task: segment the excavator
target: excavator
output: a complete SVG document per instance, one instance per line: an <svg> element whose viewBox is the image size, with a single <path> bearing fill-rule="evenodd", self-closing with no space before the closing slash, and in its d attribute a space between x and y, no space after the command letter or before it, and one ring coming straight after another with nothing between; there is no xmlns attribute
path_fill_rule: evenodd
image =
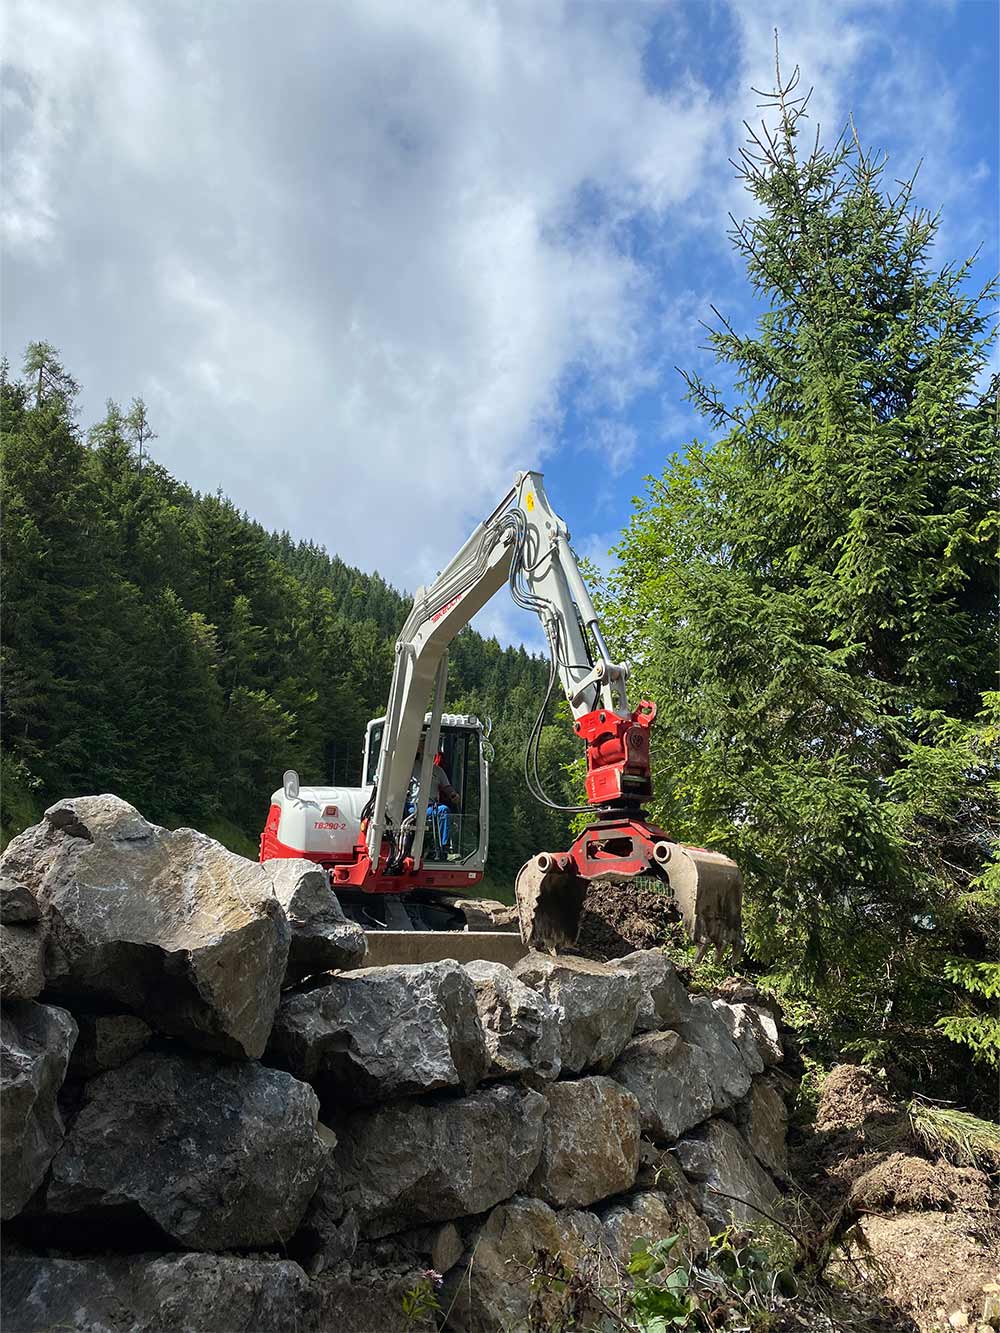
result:
<svg viewBox="0 0 1000 1333"><path fill-rule="evenodd" d="M644 806L652 798L650 735L657 711L653 701L627 702L628 667L613 660L569 541L569 530L548 502L541 472L517 472L513 486L429 587L418 589L398 640L386 714L367 724L360 787L304 786L290 769L271 802L260 845L260 858L301 857L323 866L345 911L374 929L462 929L461 897L483 877L489 839L489 730L476 717L444 713L449 643L506 582L516 604L538 615L550 654L549 679L525 749L524 780L535 799L566 814L590 813L592 819L565 850L542 850L521 868L514 885L522 945L555 953L575 946L588 889L599 882L604 892L637 877L651 877L664 890L698 950L741 945L741 880L736 864L720 853L681 844L649 821ZM546 711L558 681L572 712L574 730L586 748L586 805L558 805L545 794L539 777L538 744ZM443 781L459 810L449 813L438 799Z"/></svg>

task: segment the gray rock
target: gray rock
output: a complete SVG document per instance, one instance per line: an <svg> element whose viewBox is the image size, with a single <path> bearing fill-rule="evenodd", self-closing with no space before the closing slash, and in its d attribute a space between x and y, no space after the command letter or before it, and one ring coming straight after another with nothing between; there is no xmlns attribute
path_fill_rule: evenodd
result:
<svg viewBox="0 0 1000 1333"><path fill-rule="evenodd" d="M689 1261L708 1247L709 1231L690 1201L682 1197L672 1197L659 1191L647 1190L634 1193L626 1200L602 1211L607 1246L620 1264L627 1265L633 1244L640 1240L654 1242L679 1233L682 1238L671 1252L672 1261L664 1271L664 1276L682 1260Z"/></svg>
<svg viewBox="0 0 1000 1333"><path fill-rule="evenodd" d="M353 1257L358 1246L359 1234L356 1213L345 1204L339 1171L329 1161L320 1176L318 1185L294 1240L294 1253L311 1277L337 1267ZM331 1150L336 1144L336 1137L332 1135ZM326 1128L321 1124L317 1127L322 1131Z"/></svg>
<svg viewBox="0 0 1000 1333"><path fill-rule="evenodd" d="M152 1029L141 1019L131 1014L108 1014L92 1015L82 1014L77 1017L79 1033L70 1064L70 1072L74 1077L89 1078L124 1064L143 1049L152 1036Z"/></svg>
<svg viewBox="0 0 1000 1333"><path fill-rule="evenodd" d="M690 1013L690 998L686 988L677 975L674 965L660 949L648 949L634 952L614 961L613 966L636 974L641 979L642 988L635 1030L637 1033L660 1030L685 1020Z"/></svg>
<svg viewBox="0 0 1000 1333"><path fill-rule="evenodd" d="M4 875L0 875L0 923L9 924L23 924L36 922L40 919L41 911L34 897L27 887Z"/></svg>
<svg viewBox="0 0 1000 1333"><path fill-rule="evenodd" d="M711 1088L714 1114L730 1108L749 1091L753 1071L748 1068L730 1033L729 1024L712 1000L704 996L692 997L689 1017L685 1021L675 1024L675 1028L689 1045L694 1047L703 1054L702 1067Z"/></svg>
<svg viewBox="0 0 1000 1333"><path fill-rule="evenodd" d="M559 1082L545 1088L543 1094L548 1105L540 1160L527 1189L552 1205L581 1207L631 1188L635 1183L639 1160L639 1105L635 1097L613 1080L601 1075L573 1081Z"/></svg>
<svg viewBox="0 0 1000 1333"><path fill-rule="evenodd" d="M573 956L554 957L532 952L519 961L513 970L518 979L547 998L557 1011L561 1038L562 1074L578 1074L588 1069L606 1073L632 1034L640 1004L643 986L639 975L612 966Z"/></svg>
<svg viewBox="0 0 1000 1333"><path fill-rule="evenodd" d="M2 1324L11 1333L163 1333L204 1333L208 1330L230 1333L303 1333L314 1302L307 1277L298 1265L285 1260L198 1254L139 1254L130 1256L75 1258L15 1257L5 1260L2 1293Z"/></svg>
<svg viewBox="0 0 1000 1333"><path fill-rule="evenodd" d="M330 884L328 874L313 862L304 859L282 858L265 861L262 867L271 877L275 895L285 911L291 930L290 947L286 980L294 981L314 973L336 970L349 970L362 965L367 949L363 928L347 919Z"/></svg>
<svg viewBox="0 0 1000 1333"><path fill-rule="evenodd" d="M629 1042L611 1072L613 1078L638 1099L643 1133L655 1141L672 1141L711 1115L716 1102L705 1053L685 1042L675 1031L648 1032Z"/></svg>
<svg viewBox="0 0 1000 1333"><path fill-rule="evenodd" d="M448 894L435 892L435 901L456 910L464 917L466 926L471 932L518 931L518 915L517 908L511 905L488 899L472 899L463 894Z"/></svg>
<svg viewBox="0 0 1000 1333"><path fill-rule="evenodd" d="M376 1268L362 1263L351 1269L344 1267L336 1272L324 1273L311 1282L311 1295L316 1323L299 1328L298 1333L363 1333L393 1333L406 1327L403 1314L403 1299L426 1277L422 1269L404 1263L380 1264ZM427 1321L412 1325L414 1329L429 1330L437 1325ZM262 1328L259 1333L270 1333L269 1329Z"/></svg>
<svg viewBox="0 0 1000 1333"><path fill-rule="evenodd" d="M465 964L465 969L473 979L478 1010L490 1059L486 1078L502 1078L532 1072L544 1079L557 1078L561 1067L559 1019L556 1009L542 994L519 981L510 968L496 962L478 960Z"/></svg>
<svg viewBox="0 0 1000 1333"><path fill-rule="evenodd" d="M772 1014L763 1008L744 1003L729 1003L716 999L713 1003L713 1007L725 1023L739 1052L751 1074L758 1074L765 1068L781 1063L783 1056L776 1020Z"/></svg>
<svg viewBox="0 0 1000 1333"><path fill-rule="evenodd" d="M5 873L28 888L41 907L46 925L46 976L51 989L67 995L96 996L122 1004L145 1019L155 1030L184 1038L189 1044L239 1057L261 1056L278 1002L288 954L288 926L264 868L230 852L206 836L186 828L172 832L147 823L133 807L113 796L94 796L62 802L48 809L43 820L10 842L0 864Z"/></svg>
<svg viewBox="0 0 1000 1333"><path fill-rule="evenodd" d="M788 1161L786 1140L788 1115L784 1099L767 1076L761 1078L755 1078L749 1094L736 1108L737 1124L756 1158L769 1172L779 1177L787 1177Z"/></svg>
<svg viewBox="0 0 1000 1333"><path fill-rule="evenodd" d="M53 1162L44 1200L48 1213L86 1219L147 1217L178 1243L195 1250L259 1247L287 1241L299 1226L329 1151L317 1131L318 1101L312 1089L285 1073L252 1064L218 1062L210 1058L147 1052L86 1084L85 1102Z"/></svg>
<svg viewBox="0 0 1000 1333"><path fill-rule="evenodd" d="M776 1216L780 1208L780 1195L771 1178L758 1162L737 1129L726 1121L713 1119L702 1128L697 1137L681 1140L674 1149L685 1174L695 1187L700 1212L713 1232L730 1225L759 1226L763 1219Z"/></svg>
<svg viewBox="0 0 1000 1333"><path fill-rule="evenodd" d="M0 1121L3 1131L0 1137L0 1215L5 1221L20 1212L41 1183L50 1162L63 1140L64 1126L57 1105L57 1095L63 1082L78 1029L70 1014L61 1008L24 1001L5 1002L0 1013Z"/></svg>
<svg viewBox="0 0 1000 1333"><path fill-rule="evenodd" d="M430 1269L442 1275L450 1271L461 1258L464 1250L464 1242L456 1225L451 1221L415 1228L399 1234L398 1239L400 1243L423 1258Z"/></svg>
<svg viewBox="0 0 1000 1333"><path fill-rule="evenodd" d="M468 1235L466 1252L446 1277L439 1301L448 1312L448 1328L460 1333L496 1333L500 1330L521 1330L530 1327L591 1327L585 1318L589 1311L573 1310L577 1322L570 1323L569 1314L576 1298L573 1292L559 1290L556 1284L540 1284L534 1289L530 1277L546 1255L546 1262L560 1261L575 1271L584 1269L599 1281L610 1273L603 1229L595 1216L571 1210L556 1212L539 1199L518 1196L494 1208L486 1220Z"/></svg>
<svg viewBox="0 0 1000 1333"><path fill-rule="evenodd" d="M268 1048L268 1060L313 1083L331 1106L362 1105L420 1093L452 1088L473 1089L489 1066L484 1035L476 1007L475 988L469 975L458 963L448 961L364 969L330 979L326 984L283 996Z"/></svg>
<svg viewBox="0 0 1000 1333"><path fill-rule="evenodd" d="M30 1000L38 996L44 987L44 942L42 932L34 924L12 924L0 923L0 993L5 999L18 1000Z"/></svg>
<svg viewBox="0 0 1000 1333"><path fill-rule="evenodd" d="M532 1090L506 1085L482 1090L466 1097L394 1103L349 1115L337 1127L339 1141L334 1158L344 1205L355 1210L363 1236L377 1237L430 1222L447 1220L482 1212L524 1187L541 1155L545 1098Z"/></svg>

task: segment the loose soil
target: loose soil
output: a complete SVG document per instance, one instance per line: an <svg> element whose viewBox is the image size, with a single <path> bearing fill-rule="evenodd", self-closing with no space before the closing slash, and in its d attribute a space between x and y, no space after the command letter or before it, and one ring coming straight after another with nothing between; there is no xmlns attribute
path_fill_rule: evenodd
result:
<svg viewBox="0 0 1000 1333"><path fill-rule="evenodd" d="M659 947L669 940L682 938L681 929L669 900L664 894L638 883L621 884L599 881L590 887L585 903L576 951L587 957L600 961L608 961L638 950Z"/></svg>

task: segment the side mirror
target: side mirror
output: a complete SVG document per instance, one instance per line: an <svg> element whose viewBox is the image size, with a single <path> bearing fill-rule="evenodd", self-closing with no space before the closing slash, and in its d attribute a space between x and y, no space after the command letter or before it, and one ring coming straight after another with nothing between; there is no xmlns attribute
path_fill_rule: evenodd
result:
<svg viewBox="0 0 1000 1333"><path fill-rule="evenodd" d="M299 774L294 770L290 769L285 771L283 775L283 787L286 798L291 799L298 799L300 790Z"/></svg>

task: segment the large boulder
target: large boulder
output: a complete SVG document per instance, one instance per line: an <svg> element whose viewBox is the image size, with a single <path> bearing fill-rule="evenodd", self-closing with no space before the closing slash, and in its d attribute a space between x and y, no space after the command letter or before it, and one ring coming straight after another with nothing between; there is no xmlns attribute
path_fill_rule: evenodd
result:
<svg viewBox="0 0 1000 1333"><path fill-rule="evenodd" d="M548 1104L541 1157L528 1186L530 1191L555 1206L584 1206L633 1187L639 1164L639 1104L633 1095L607 1076L593 1076L581 1080L553 1083L542 1092Z"/></svg>
<svg viewBox="0 0 1000 1333"><path fill-rule="evenodd" d="M347 919L330 885L328 873L311 861L295 858L277 858L263 862L263 868L271 877L275 895L282 906L288 919L291 933L286 980L295 981L313 973L352 969L361 965L367 950L363 928Z"/></svg>
<svg viewBox="0 0 1000 1333"><path fill-rule="evenodd" d="M486 1078L502 1078L532 1072L544 1080L557 1078L561 1068L559 1018L555 1007L540 993L521 982L508 967L496 962L478 960L464 964L474 983L477 1007L484 1031L490 1062Z"/></svg>
<svg viewBox="0 0 1000 1333"><path fill-rule="evenodd" d="M764 1069L782 1062L783 1056L776 1020L772 1014L763 1008L744 1003L729 1003L716 998L713 1002L713 1009L723 1020L743 1060L751 1074L759 1073Z"/></svg>
<svg viewBox="0 0 1000 1333"><path fill-rule="evenodd" d="M78 1014L77 1019L79 1033L70 1064L70 1073L77 1078L90 1078L124 1064L144 1048L152 1036L152 1029L141 1019L131 1014Z"/></svg>
<svg viewBox="0 0 1000 1333"><path fill-rule="evenodd" d="M411 1262L380 1263L376 1266L361 1262L351 1269L345 1266L314 1278L311 1284L311 1301L315 1322L299 1325L296 1333L394 1333L398 1330L410 1328L425 1333L438 1325L430 1319L416 1319L411 1323L404 1315L404 1302L419 1284L428 1280L422 1265L416 1266ZM272 1333L269 1327L261 1326L260 1333ZM204 1333L216 1333L207 1329Z"/></svg>
<svg viewBox="0 0 1000 1333"><path fill-rule="evenodd" d="M641 979L642 987L635 1029L637 1033L660 1030L683 1021L690 1013L690 997L673 964L660 949L638 950L614 961L613 967L635 974Z"/></svg>
<svg viewBox="0 0 1000 1333"><path fill-rule="evenodd" d="M518 1196L494 1208L483 1223L469 1232L465 1253L446 1277L439 1302L448 1312L448 1328L460 1333L495 1333L499 1330L519 1330L534 1326L550 1328L577 1326L568 1322L577 1295L559 1281L532 1283L532 1275L545 1264L554 1277L560 1264L575 1270L585 1269L599 1281L605 1271L611 1277L603 1231L595 1215L567 1209L556 1212L538 1198ZM585 1312L575 1309L572 1314L579 1317Z"/></svg>
<svg viewBox="0 0 1000 1333"><path fill-rule="evenodd" d="M465 969L453 961L362 969L282 998L268 1049L268 1060L315 1084L329 1106L358 1105L450 1088L471 1090L485 1074L488 1062L484 1035L476 1007L475 986Z"/></svg>
<svg viewBox="0 0 1000 1333"><path fill-rule="evenodd" d="M533 1172L541 1154L546 1098L531 1090L505 1085L481 1090L467 1097L390 1103L372 1110L354 1112L336 1125L339 1142L333 1160L340 1181L327 1180L324 1187L338 1190L346 1207L353 1208L364 1236L378 1237L428 1222L448 1220L484 1211L523 1188Z"/></svg>
<svg viewBox="0 0 1000 1333"><path fill-rule="evenodd" d="M633 1033L644 985L639 975L616 967L573 956L554 957L532 952L517 963L513 970L518 979L544 996L557 1010L561 1040L561 1062L563 1074L578 1074L588 1070L606 1073Z"/></svg>
<svg viewBox="0 0 1000 1333"><path fill-rule="evenodd" d="M612 1070L612 1077L636 1097L639 1105L643 1133L655 1141L672 1141L711 1115L715 1101L707 1060L703 1052L687 1043L674 1031L644 1033L628 1043Z"/></svg>
<svg viewBox="0 0 1000 1333"><path fill-rule="evenodd" d="M737 1129L727 1121L712 1119L695 1136L680 1141L674 1148L685 1174L695 1188L699 1212L714 1232L734 1223L746 1227L759 1227L763 1219L774 1218L781 1208L779 1192L771 1178L758 1162Z"/></svg>
<svg viewBox="0 0 1000 1333"><path fill-rule="evenodd" d="M262 1055L278 1001L288 955L289 928L266 871L192 829L169 831L148 823L132 806L112 795L67 800L49 808L43 820L10 842L0 863L2 871L30 890L42 910L46 929L46 977L52 991L69 996L99 997L122 1005L145 1019L155 1030L184 1038L189 1044L241 1058Z"/></svg>
<svg viewBox="0 0 1000 1333"><path fill-rule="evenodd" d="M57 1095L63 1083L78 1028L70 1014L61 1008L26 1001L5 1002L0 1013L0 1217L6 1220L20 1212L42 1181L51 1160L64 1138L64 1125L57 1106Z"/></svg>
<svg viewBox="0 0 1000 1333"><path fill-rule="evenodd" d="M288 1241L301 1221L329 1150L317 1130L318 1101L312 1089L283 1072L245 1063L220 1063L208 1057L147 1052L87 1083L83 1105L53 1163L44 1198L47 1213L100 1223L148 1219L179 1244L194 1250L264 1247Z"/></svg>
<svg viewBox="0 0 1000 1333"><path fill-rule="evenodd" d="M788 1173L787 1134L788 1115L784 1098L768 1077L755 1078L748 1096L736 1106L737 1124L758 1161L773 1175L784 1178Z"/></svg>
<svg viewBox="0 0 1000 1333"><path fill-rule="evenodd" d="M718 1113L730 1108L749 1091L753 1074L763 1068L763 1064L755 1060L752 1068L748 1067L733 1039L728 1022L712 1000L704 996L692 997L689 1015L684 1021L674 1025L676 1030L689 1045L697 1049L703 1057L701 1063L711 1089L713 1101L712 1111Z"/></svg>
<svg viewBox="0 0 1000 1333"><path fill-rule="evenodd" d="M6 1000L29 1000L39 996L45 984L44 963L44 940L42 932L33 924L14 924L0 923L0 994Z"/></svg>
<svg viewBox="0 0 1000 1333"><path fill-rule="evenodd" d="M2 1289L2 1325L12 1333L162 1333L204 1333L207 1329L232 1333L302 1333L312 1304L311 1285L299 1265L282 1259L194 1254L141 1255L63 1258L18 1255L5 1259Z"/></svg>

